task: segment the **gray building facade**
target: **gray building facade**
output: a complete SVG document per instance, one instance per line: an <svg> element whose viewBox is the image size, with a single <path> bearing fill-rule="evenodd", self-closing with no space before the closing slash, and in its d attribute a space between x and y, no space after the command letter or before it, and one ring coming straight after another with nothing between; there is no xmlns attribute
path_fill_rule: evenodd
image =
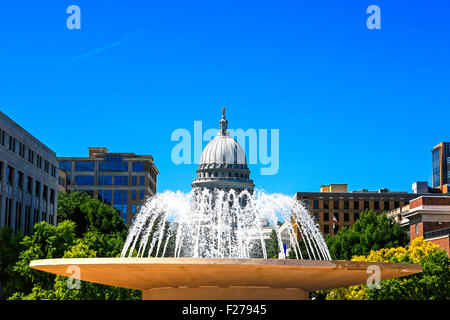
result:
<svg viewBox="0 0 450 320"><path fill-rule="evenodd" d="M43 221L56 225L57 221L58 162L54 152L7 116L0 111L0 225L12 228L15 232L20 231L24 234L31 234L34 224Z"/></svg>

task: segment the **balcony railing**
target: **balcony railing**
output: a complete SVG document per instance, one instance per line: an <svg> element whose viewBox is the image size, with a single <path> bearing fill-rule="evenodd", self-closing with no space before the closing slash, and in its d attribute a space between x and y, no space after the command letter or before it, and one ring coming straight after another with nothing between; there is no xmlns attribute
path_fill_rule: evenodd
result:
<svg viewBox="0 0 450 320"><path fill-rule="evenodd" d="M445 229L441 229L427 232L424 233L424 239L434 238L442 236L449 235L450 233L450 228L443 228Z"/></svg>

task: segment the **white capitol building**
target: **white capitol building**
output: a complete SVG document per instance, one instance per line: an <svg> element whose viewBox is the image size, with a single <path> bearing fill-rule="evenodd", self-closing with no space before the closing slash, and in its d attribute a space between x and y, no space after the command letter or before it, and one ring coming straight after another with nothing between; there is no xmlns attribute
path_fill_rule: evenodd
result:
<svg viewBox="0 0 450 320"><path fill-rule="evenodd" d="M228 122L225 118L225 109L223 109L223 115L220 121L220 129L216 137L209 142L202 153L200 163L196 172L198 176L193 181L192 188L205 188L212 189L214 188L227 190L234 189L239 192L246 189L252 192L254 188L253 180L250 179L250 171L248 167L245 152L238 142L231 137L227 129Z"/></svg>

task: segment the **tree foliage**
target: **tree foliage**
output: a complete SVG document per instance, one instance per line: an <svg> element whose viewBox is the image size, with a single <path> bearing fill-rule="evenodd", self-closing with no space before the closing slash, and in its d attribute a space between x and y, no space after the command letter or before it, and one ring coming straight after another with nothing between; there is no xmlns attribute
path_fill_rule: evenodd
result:
<svg viewBox="0 0 450 320"><path fill-rule="evenodd" d="M385 300L389 299L400 300L439 300L450 299L450 258L446 252L433 243L424 241L423 237L418 237L412 241L411 245L407 248L401 247L372 251L366 256L354 256L351 261L387 262L396 263L413 263L420 264L424 270L420 273L399 278L382 281L380 289L368 289L366 285L360 285L330 290L325 297L331 300Z"/></svg>
<svg viewBox="0 0 450 320"><path fill-rule="evenodd" d="M95 199L83 192L76 192L74 193L59 193L58 198L58 212L57 210L58 223L67 220L75 221L76 227L76 233L77 237L81 237L85 233L93 229L98 231L103 234L116 233L121 233L125 238L127 231L127 226L114 208Z"/></svg>
<svg viewBox="0 0 450 320"><path fill-rule="evenodd" d="M18 289L21 280L18 274L13 273L13 269L15 262L19 259L20 249L20 243L24 236L20 233L15 234L11 228L4 226L6 227L0 228L0 300L4 296L8 296Z"/></svg>
<svg viewBox="0 0 450 320"><path fill-rule="evenodd" d="M30 261L38 259L71 258L113 257L120 256L127 232L127 227L114 208L110 207L84 193L76 192L71 194L60 194L58 202L58 225L54 226L44 222L39 223L34 226L32 234L21 239L14 259L14 253L4 254L11 256L10 260L16 260L14 264L1 276L5 276L12 280L16 278L21 279L12 290L5 290L5 296L10 299L54 299L59 300L72 299L95 300L112 299L139 299L142 294L138 291L102 285L82 281L79 289L70 289L67 283L69 278L58 276L29 268ZM13 287L7 279L5 288ZM0 246L0 254L4 251L2 242ZM1 231L1 236L7 231Z"/></svg>
<svg viewBox="0 0 450 320"><path fill-rule="evenodd" d="M395 221L389 218L384 214L378 214L371 211L364 211L359 219L350 227L346 227L333 236L327 236L326 240L332 259L337 260L349 260L356 255L365 255L369 254L371 250L378 250L384 248L389 248L403 246L407 245L408 239L406 231Z"/></svg>

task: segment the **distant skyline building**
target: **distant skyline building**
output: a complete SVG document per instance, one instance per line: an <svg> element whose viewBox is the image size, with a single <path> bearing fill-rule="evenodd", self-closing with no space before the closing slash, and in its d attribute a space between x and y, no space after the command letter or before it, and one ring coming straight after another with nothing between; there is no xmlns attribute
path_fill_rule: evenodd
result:
<svg viewBox="0 0 450 320"><path fill-rule="evenodd" d="M403 206L419 195L406 192L393 192L385 188L380 189L377 191L371 191L364 189L357 191L347 192L347 184L331 184L329 185L321 186L321 192L298 192L294 195L294 199L301 201L306 205L315 222L319 224L321 232L325 234L335 234L344 227L353 225L357 219L359 219L363 211L369 209L377 213L381 213L387 211Z"/></svg>
<svg viewBox="0 0 450 320"><path fill-rule="evenodd" d="M450 142L441 142L432 149L432 187L435 188L440 189L442 193L446 193L450 191L448 186L450 182Z"/></svg>
<svg viewBox="0 0 450 320"><path fill-rule="evenodd" d="M55 153L49 148L0 111L0 225L12 228L15 232L20 231L26 235L31 234L34 224L43 221L56 225L57 221L58 162Z"/></svg>
<svg viewBox="0 0 450 320"><path fill-rule="evenodd" d="M89 148L89 157L58 157L59 164L59 168L65 171L67 175L66 179L67 183L65 187L67 192L82 191L100 200L111 205L118 211L125 222L129 224L146 198L156 194L157 176L159 172L151 155L137 155L133 153L109 153L107 148L101 147Z"/></svg>

